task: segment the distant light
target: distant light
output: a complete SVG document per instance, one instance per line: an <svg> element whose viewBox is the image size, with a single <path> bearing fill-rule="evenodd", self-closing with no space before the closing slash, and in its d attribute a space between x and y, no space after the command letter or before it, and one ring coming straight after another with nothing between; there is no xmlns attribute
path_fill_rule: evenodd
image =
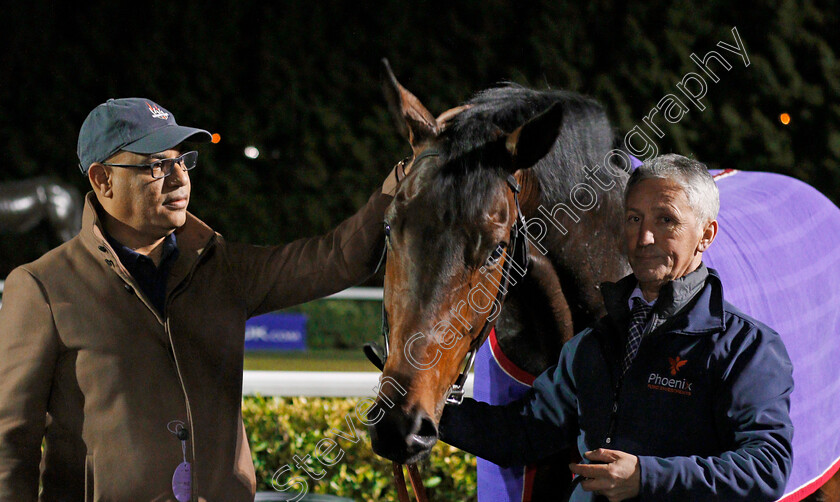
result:
<svg viewBox="0 0 840 502"><path fill-rule="evenodd" d="M781 113L779 117L780 122L784 125L788 125L790 123L791 119L790 115L787 113Z"/></svg>
<svg viewBox="0 0 840 502"><path fill-rule="evenodd" d="M216 144L220 142L221 141L221 137L219 133L213 133L211 138L211 142L214 144Z"/></svg>
<svg viewBox="0 0 840 502"><path fill-rule="evenodd" d="M256 147L252 146L247 146L244 150L244 155L249 158L251 159L255 159L259 156L260 152L259 151Z"/></svg>

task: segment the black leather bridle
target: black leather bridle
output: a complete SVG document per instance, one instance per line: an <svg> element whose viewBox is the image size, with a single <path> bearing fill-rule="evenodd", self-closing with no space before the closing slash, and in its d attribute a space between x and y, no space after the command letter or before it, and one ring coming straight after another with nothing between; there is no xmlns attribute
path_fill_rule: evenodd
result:
<svg viewBox="0 0 840 502"><path fill-rule="evenodd" d="M506 181L513 193L517 214L511 227L509 243L504 249L513 251L506 254L502 272L502 281L496 296L496 304L501 307L509 291L511 267L515 261L518 265L517 270L527 270L530 263L528 239L525 220L521 210L518 198L521 187L512 174L508 175ZM490 330L495 324L497 317L491 321L487 318L476 339L471 342L469 351L466 356L460 373L456 380L451 386L447 395L446 404L462 404L465 391L465 384L474 363L477 351L484 342L489 334ZM375 343L365 343L364 350L369 360L382 371L390 351L389 342L389 325L387 312L383 298L382 313L382 332L384 348ZM415 158L413 164L426 157L439 156L436 151L425 151ZM390 227L386 221L385 226L385 236L386 240L390 239ZM384 265L387 255L387 241L380 265ZM398 166L404 165L405 159Z"/></svg>

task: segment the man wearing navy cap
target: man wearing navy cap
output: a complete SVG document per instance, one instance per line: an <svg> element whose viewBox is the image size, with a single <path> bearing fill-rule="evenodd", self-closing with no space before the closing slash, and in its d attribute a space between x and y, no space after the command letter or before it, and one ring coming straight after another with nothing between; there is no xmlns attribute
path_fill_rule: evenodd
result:
<svg viewBox="0 0 840 502"><path fill-rule="evenodd" d="M176 501L238 501L254 499L255 474L241 417L241 394L245 321L250 317L325 296L359 283L377 269L384 240L382 220L398 181L395 170L357 213L325 235L274 247L229 243L187 210L191 188L189 171L197 166L198 153L185 145L210 141L208 131L178 125L172 113L147 98L111 99L95 108L82 125L77 149L81 169L90 182L80 234L32 263L16 268L6 279L0 328L0 500L37 500L41 482L40 500Z"/></svg>

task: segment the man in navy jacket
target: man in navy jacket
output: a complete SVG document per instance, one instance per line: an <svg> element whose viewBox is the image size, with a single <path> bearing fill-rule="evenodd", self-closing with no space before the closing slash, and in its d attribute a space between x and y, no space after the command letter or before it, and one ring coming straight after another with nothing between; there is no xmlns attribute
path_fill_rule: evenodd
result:
<svg viewBox="0 0 840 502"><path fill-rule="evenodd" d="M702 263L702 254L717 236L718 191L704 164L678 155L663 155L645 163L632 174L625 192L625 245L633 274L615 283L601 285L608 314L564 345L558 364L541 375L525 398L509 405L497 407L467 399L462 406L447 406L439 428L444 441L501 465L524 464L540 460L576 443L584 461L569 466L576 476L571 500L706 500L775 500L782 496L791 467L793 427L788 413L793 385L791 362L779 334L725 301L720 276Z"/></svg>

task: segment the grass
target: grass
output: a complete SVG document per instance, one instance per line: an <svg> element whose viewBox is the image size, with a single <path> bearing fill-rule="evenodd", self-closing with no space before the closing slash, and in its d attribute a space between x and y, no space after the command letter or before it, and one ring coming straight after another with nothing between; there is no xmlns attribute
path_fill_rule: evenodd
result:
<svg viewBox="0 0 840 502"><path fill-rule="evenodd" d="M318 349L318 350L288 352L246 351L244 359L244 370L281 371L368 371L375 372L379 370L369 362L361 350Z"/></svg>

